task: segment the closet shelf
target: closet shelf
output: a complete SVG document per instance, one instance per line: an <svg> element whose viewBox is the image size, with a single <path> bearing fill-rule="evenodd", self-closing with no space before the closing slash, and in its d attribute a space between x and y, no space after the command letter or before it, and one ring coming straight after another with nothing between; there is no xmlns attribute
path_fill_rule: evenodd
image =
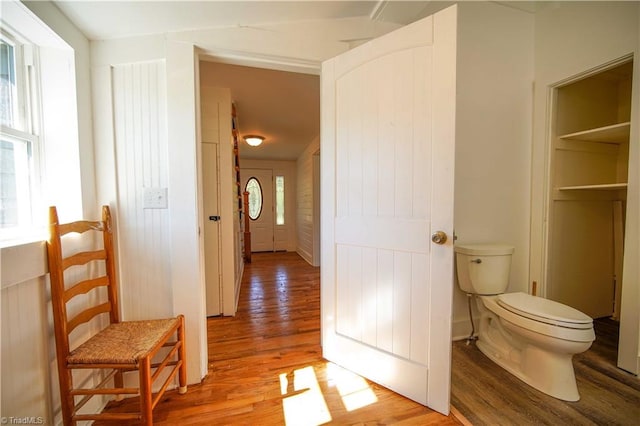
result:
<svg viewBox="0 0 640 426"><path fill-rule="evenodd" d="M560 136L561 139L576 140L593 142L614 143L623 143L628 142L630 131L630 122L621 123L587 130L564 135Z"/></svg>
<svg viewBox="0 0 640 426"><path fill-rule="evenodd" d="M570 186L558 187L557 189L560 191L585 190L601 190L610 191L623 189L627 189L627 183L615 183L613 184L604 184L590 185Z"/></svg>

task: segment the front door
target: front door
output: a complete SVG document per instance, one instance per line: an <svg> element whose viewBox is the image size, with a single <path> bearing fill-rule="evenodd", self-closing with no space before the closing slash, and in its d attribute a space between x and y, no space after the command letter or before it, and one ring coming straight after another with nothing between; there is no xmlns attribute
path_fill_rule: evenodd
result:
<svg viewBox="0 0 640 426"><path fill-rule="evenodd" d="M453 275L453 189L455 122L456 44L456 7L451 8L390 33L323 63L322 69L321 196L322 267L321 271L323 356L327 359L445 414L449 412ZM438 231L443 232L449 239L432 238Z"/></svg>

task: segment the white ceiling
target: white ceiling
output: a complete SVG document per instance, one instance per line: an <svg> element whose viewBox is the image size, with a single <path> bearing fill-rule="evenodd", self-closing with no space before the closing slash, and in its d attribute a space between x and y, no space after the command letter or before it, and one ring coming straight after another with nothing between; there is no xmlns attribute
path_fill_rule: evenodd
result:
<svg viewBox="0 0 640 426"><path fill-rule="evenodd" d="M377 3L376 1L270 1L266 0L250 1L237 0L225 1L206 0L202 1L146 1L142 0L128 1L118 1L104 0L100 1L54 0L61 11L76 24L85 35L92 40L101 40L170 32L211 28L287 22L314 19L328 19L361 16L368 16Z"/></svg>
<svg viewBox="0 0 640 426"><path fill-rule="evenodd" d="M258 0L254 1L233 0L229 1L157 1L137 0L131 1L53 0L60 10L91 40L106 40L153 34L160 34L190 30L237 27L309 20L366 17L375 21L408 24L452 2L440 2L416 0L344 1L317 0L285 1ZM242 142L240 154L244 158L269 159L295 159L319 132L319 82L317 76L231 65L205 63L207 84L230 88L238 110L240 135L259 134L267 138L262 146L250 149ZM531 6L534 2L517 2L515 6L524 9Z"/></svg>
<svg viewBox="0 0 640 426"><path fill-rule="evenodd" d="M281 160L295 160L312 140L319 135L319 77L315 75L288 72L203 61L200 66L200 80L202 86L226 87L231 89L232 99L236 106L240 136L260 134L266 139L260 147L251 147L243 142L239 144L241 158Z"/></svg>

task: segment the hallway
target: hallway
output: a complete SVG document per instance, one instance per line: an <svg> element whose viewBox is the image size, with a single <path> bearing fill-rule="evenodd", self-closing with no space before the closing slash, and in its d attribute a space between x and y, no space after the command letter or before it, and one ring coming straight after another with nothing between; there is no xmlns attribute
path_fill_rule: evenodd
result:
<svg viewBox="0 0 640 426"><path fill-rule="evenodd" d="M179 395L174 391L168 392L166 398L154 410L154 424L161 425L281 425L354 424L449 425L461 424L452 416L445 417L373 383L368 382L324 360L321 355L320 338L320 269L311 266L295 253L260 253L253 255L252 263L245 266L238 310L235 317L208 318L209 374L200 385L191 385L186 395ZM127 403L112 403L113 411L121 410Z"/></svg>

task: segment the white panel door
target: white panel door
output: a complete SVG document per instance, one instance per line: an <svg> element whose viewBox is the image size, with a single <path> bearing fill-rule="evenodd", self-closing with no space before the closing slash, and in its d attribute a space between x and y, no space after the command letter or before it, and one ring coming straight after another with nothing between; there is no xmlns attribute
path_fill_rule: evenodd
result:
<svg viewBox="0 0 640 426"><path fill-rule="evenodd" d="M322 341L324 357L395 391L445 414L449 412L453 270L453 177L455 130L456 8L452 7L435 15L395 31L323 63L322 72L322 137L321 144L322 202ZM442 230L450 237L443 245L432 243L431 234Z"/></svg>
<svg viewBox="0 0 640 426"><path fill-rule="evenodd" d="M251 252L272 252L275 250L274 243L274 221L273 202L274 198L273 185L273 171L269 169L241 169L242 179L242 189L246 188L247 183L252 177L257 179L260 185L262 196L262 207L258 217L254 220L250 219L251 245Z"/></svg>
<svg viewBox="0 0 640 426"><path fill-rule="evenodd" d="M203 201L204 217L204 245L205 267L206 299L206 316L216 316L222 314L222 296L220 262L220 220L218 204L219 195L218 184L219 180L217 162L218 152L218 145L213 143L202 143Z"/></svg>

